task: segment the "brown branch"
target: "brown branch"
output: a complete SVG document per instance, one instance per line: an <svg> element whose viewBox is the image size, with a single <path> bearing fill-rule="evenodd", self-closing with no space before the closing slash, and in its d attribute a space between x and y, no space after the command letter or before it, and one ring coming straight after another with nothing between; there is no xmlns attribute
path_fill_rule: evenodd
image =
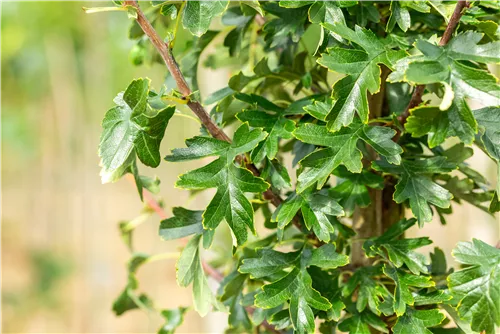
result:
<svg viewBox="0 0 500 334"><path fill-rule="evenodd" d="M187 83L178 65L173 56L169 45L163 41L140 8L136 0L128 0L124 2L124 6L131 6L135 8L137 13L137 22L159 53L175 81L178 89L185 99L188 99L188 106L200 120L214 138L230 142L230 139L213 121L200 103L196 101L190 101L189 99L192 92Z"/></svg>
<svg viewBox="0 0 500 334"><path fill-rule="evenodd" d="M169 44L163 41L140 8L136 0L126 0L123 6L131 6L135 8L137 13L137 22L146 35L160 54L172 76L175 80L179 91L188 102L187 105L200 120L214 138L228 142L232 141L217 124L213 122L209 115L201 104L196 101L190 101L189 99L192 92L187 83L179 67L172 54ZM274 206L278 206L284 201L270 189L262 193L265 199L270 201ZM238 163L245 163L247 168L256 176L260 176L260 170L253 164L247 162L243 157L237 157ZM292 221L297 228L301 229L300 218L296 215Z"/></svg>
<svg viewBox="0 0 500 334"><path fill-rule="evenodd" d="M459 22L465 8L468 8L470 5L469 1L461 0L457 2L457 4L445 30L439 42L439 45L442 46L446 45L449 41ZM405 124L408 117L409 117L410 111L412 109L419 105L422 101L422 97L425 89L425 85L418 85L415 89L413 93L410 101L407 107L403 113L398 117L399 122L403 125ZM395 136L399 138L399 133Z"/></svg>

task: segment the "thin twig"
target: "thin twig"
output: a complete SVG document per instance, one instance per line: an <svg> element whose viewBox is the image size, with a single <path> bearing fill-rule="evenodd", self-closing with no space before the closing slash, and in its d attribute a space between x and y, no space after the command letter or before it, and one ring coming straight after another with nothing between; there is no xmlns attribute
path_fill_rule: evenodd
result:
<svg viewBox="0 0 500 334"><path fill-rule="evenodd" d="M187 83L186 80L174 58L169 44L163 41L140 8L136 0L125 0L123 6L131 6L135 8L137 13L137 22L146 35L160 54L172 76L175 80L179 91L187 101L187 105L200 120L214 138L228 142L232 141L224 132L210 117L204 108L199 102L190 100L190 96L192 92ZM284 201L270 189L263 193L264 198L269 201L275 206L279 205ZM247 168L256 176L260 176L260 171L255 165L246 161L241 157L237 157L237 162L241 163L245 163ZM296 215L292 221L297 228L301 229L300 218Z"/></svg>
<svg viewBox="0 0 500 334"><path fill-rule="evenodd" d="M464 8L468 8L470 5L469 1L459 0L449 21L445 31L439 42L439 46L443 46L447 44L451 38L459 22L464 10ZM399 122L403 125L405 124L408 117L409 117L410 111L412 109L419 105L422 101L422 97L425 89L425 85L418 85L415 89L408 105L404 112L398 118ZM399 133L395 136L399 137Z"/></svg>

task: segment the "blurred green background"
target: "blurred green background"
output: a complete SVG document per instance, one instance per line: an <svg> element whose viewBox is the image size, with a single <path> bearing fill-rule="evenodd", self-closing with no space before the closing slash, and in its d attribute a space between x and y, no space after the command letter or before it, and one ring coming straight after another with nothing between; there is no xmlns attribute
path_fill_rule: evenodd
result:
<svg viewBox="0 0 500 334"><path fill-rule="evenodd" d="M111 105L113 97L125 88L134 77L151 77L153 87L159 88L166 72L161 65L134 67L127 56L133 43L126 38L130 22L124 14L119 12L85 15L81 7L107 5L94 2L2 2L1 7L1 56L2 203L2 332L21 333L70 333L155 332L161 323L161 318L135 310L118 319L111 311L111 305L125 285L128 252L120 238L117 226L119 221L135 218L143 207L134 188L126 179L108 186L100 183L97 150L102 116ZM448 255L457 241L478 238L495 245L499 235L498 220L465 203L462 208L454 205L454 217L446 227L436 221L421 230L413 230L413 235L429 235ZM142 267L139 276L141 287L152 296L162 309L191 304L191 291L176 286L174 260L167 260ZM178 174L194 166L188 164L163 164L154 171L142 166L141 172L151 175L157 174L162 181L162 196L168 213L171 207L189 202L188 194L173 187ZM178 250L181 244L174 242L161 242L157 236L159 219L153 216L137 230L136 243L138 249L151 254ZM161 151L165 153L174 147L182 147L184 139L198 133L198 125L187 118L174 118L169 125L169 134L163 142ZM226 321L222 315L212 314L201 320L194 312L189 312L179 332L201 333L220 332ZM200 71L200 88L203 96L226 85L229 71ZM496 174L495 167L483 153L476 149L477 153L471 162L472 166L482 172L494 183ZM205 192L189 208L200 208L210 197L210 192Z"/></svg>

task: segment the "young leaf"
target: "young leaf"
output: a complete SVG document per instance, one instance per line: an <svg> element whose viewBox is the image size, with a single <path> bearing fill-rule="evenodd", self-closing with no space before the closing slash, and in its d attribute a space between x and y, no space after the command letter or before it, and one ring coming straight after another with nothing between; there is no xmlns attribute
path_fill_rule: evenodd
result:
<svg viewBox="0 0 500 334"><path fill-rule="evenodd" d="M134 151L138 157L146 166L157 167L161 161L159 147L169 120L175 111L175 107L168 107L159 111L154 110L148 106L147 101L149 89L149 79L136 79L130 84L125 91L117 96L114 101L118 105L107 112L102 123L103 129L99 146L99 153L104 171L109 174L122 167Z"/></svg>
<svg viewBox="0 0 500 334"><path fill-rule="evenodd" d="M314 184L317 183L318 190L323 186L330 175L338 166L342 164L350 171L356 173L360 173L362 169L362 153L357 147L358 141L362 141L369 145L377 152L386 158L390 163L399 164L401 160L400 155L402 151L401 147L390 139L396 134L394 130L383 127L366 125L356 120L350 126L333 133L328 131L325 126L310 124L305 124L297 128L294 132L294 136L301 141L307 143L327 147L318 150L310 154L300 161L300 164L307 169L299 175L298 179L297 192L300 193Z"/></svg>
<svg viewBox="0 0 500 334"><path fill-rule="evenodd" d="M448 276L448 285L454 297L460 300L457 309L461 318L471 323L471 328L475 331L480 332L484 331L488 334L493 334L495 331L495 325L500 327L500 250L485 243L474 238L472 242L460 242L454 250L452 254L458 262L469 266Z"/></svg>

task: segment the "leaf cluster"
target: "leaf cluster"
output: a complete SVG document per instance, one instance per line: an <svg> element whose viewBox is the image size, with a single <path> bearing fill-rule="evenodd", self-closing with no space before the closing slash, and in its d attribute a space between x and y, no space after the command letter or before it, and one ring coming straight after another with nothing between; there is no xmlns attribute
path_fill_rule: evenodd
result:
<svg viewBox="0 0 500 334"><path fill-rule="evenodd" d="M404 234L411 228L423 228L432 221L444 224L456 205L472 205L492 215L499 211L500 181L493 185L466 162L479 149L500 165L500 85L487 66L500 63L499 3L480 0L460 8L461 3L436 1L281 1L154 1L142 11L130 1L116 3L119 9L126 8L132 20L129 36L136 43L130 54L134 64L163 61L148 42L148 32L141 29L142 14L164 38L176 71L167 72L165 83L159 91L152 90L148 79L136 79L114 99L115 106L105 113L99 150L103 182L115 182L128 172L133 175L142 200L143 192L159 193L159 179L139 175L137 160L149 167L174 164L197 159L199 166L180 175L175 186L197 195L212 188L204 206L172 209L172 217L161 220L159 234L165 241L190 237L177 260L177 281L180 286L192 286L194 308L202 317L212 310L228 313L228 333L268 332L327 333L494 333L500 324L500 250L481 241L459 242L452 254L461 267L456 270L447 268L444 252L436 247L429 257L422 248L433 243L428 237L408 238ZM155 310L167 321L158 333L170 333L181 324L186 308L167 310L157 309L149 297L139 294L135 273L139 266L157 257L133 252L128 267L128 284L113 306L117 315L136 308ZM160 153L160 143L175 134L167 125L174 115L186 116L190 107L199 116L200 108L208 111L197 136L185 140L185 147ZM226 86L208 96L196 92L198 67L225 68L232 73ZM132 232L143 218L120 224L123 239L132 250ZM183 82L196 91L186 94L175 83ZM217 281L219 288L212 291L208 275ZM374 231L366 222L383 220Z"/></svg>

